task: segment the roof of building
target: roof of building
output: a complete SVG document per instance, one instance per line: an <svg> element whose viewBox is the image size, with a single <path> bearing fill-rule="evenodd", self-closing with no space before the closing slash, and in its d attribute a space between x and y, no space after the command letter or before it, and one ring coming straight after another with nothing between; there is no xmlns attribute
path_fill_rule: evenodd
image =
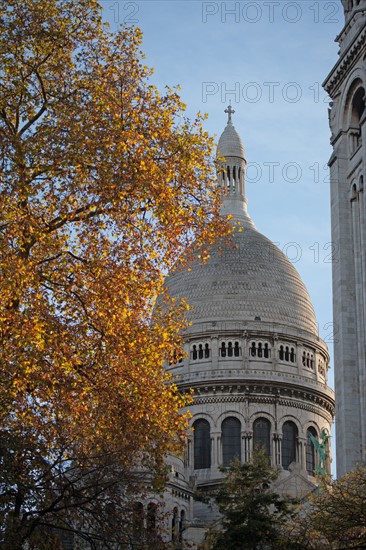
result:
<svg viewBox="0 0 366 550"><path fill-rule="evenodd" d="M233 125L230 118L219 140L218 147L218 155L221 157L238 157L245 160L245 152L243 143L237 131Z"/></svg>
<svg viewBox="0 0 366 550"><path fill-rule="evenodd" d="M191 307L188 317L192 323L254 321L259 320L288 326L296 329L318 334L317 326L314 310L308 292L297 271L283 252L265 236L258 232L247 211L245 196L238 193L229 194L223 196L222 215L231 215L234 224L239 221L241 230L235 230L231 244L216 245L212 250L208 260L204 265L198 258L189 269L178 269L167 278L167 284L172 295L185 298ZM219 155L244 158L244 149L242 141L232 123L231 117L233 110L230 105L225 111L228 115L228 122L220 138L218 146ZM234 158L229 163L238 163Z"/></svg>
<svg viewBox="0 0 366 550"><path fill-rule="evenodd" d="M317 334L317 326L314 310L308 293L297 271L282 251L268 239L254 228L248 225L240 232L236 231L230 246L215 246L207 262L203 264L197 259L190 267L190 272L186 269L178 270L170 275L166 281L172 295L185 298L191 307L188 316L191 323L252 321L259 320L283 325Z"/></svg>

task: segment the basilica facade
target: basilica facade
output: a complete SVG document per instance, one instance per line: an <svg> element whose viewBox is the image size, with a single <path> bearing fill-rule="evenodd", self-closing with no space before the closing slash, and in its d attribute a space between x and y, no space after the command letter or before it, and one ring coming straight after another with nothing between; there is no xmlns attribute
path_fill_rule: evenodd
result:
<svg viewBox="0 0 366 550"><path fill-rule="evenodd" d="M366 0L342 0L345 16L345 25L336 39L340 47L338 60L323 85L332 100L329 115L333 153L330 159L331 207L332 240L336 251L333 268L334 360L336 401L337 405L336 420L337 474L341 476L365 459L366 447L366 241L366 219L364 189L366 158L366 121L365 100L366 78Z"/></svg>
<svg viewBox="0 0 366 550"><path fill-rule="evenodd" d="M171 472L165 502L170 512L168 530L173 541L185 538L194 543L202 540L206 527L217 520L215 512L206 505L193 499L194 491L212 489L223 479L222 466L228 466L234 458L249 461L256 446L263 448L270 461L280 472L277 489L282 495L303 497L316 487L315 474L320 467L330 472L331 454L329 434L334 415L334 395L327 383L329 355L326 343L319 338L313 306L307 291L297 271L280 249L258 231L248 212L245 188L245 173L246 157L243 142L233 124L231 106L226 111L229 119L218 143L218 157L222 159L217 181L223 192L222 216L230 215L235 227L231 244L219 243L211 250L209 259L204 264L197 258L189 268L176 270L168 276L166 283L171 295L186 299L190 306L189 317L190 325L184 335L184 352L181 360L168 367L182 392L193 387L195 399L190 407L191 419L188 446L184 457L170 459ZM326 444L325 459L322 464L313 440Z"/></svg>

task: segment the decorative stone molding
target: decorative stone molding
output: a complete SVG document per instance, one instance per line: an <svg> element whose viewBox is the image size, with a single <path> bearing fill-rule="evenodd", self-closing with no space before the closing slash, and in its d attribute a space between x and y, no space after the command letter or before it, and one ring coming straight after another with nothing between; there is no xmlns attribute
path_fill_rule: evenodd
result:
<svg viewBox="0 0 366 550"><path fill-rule="evenodd" d="M366 28L364 28L357 39L338 62L323 84L323 86L330 96L333 98L339 86L344 79L350 72L355 63L357 62L363 49L366 45Z"/></svg>

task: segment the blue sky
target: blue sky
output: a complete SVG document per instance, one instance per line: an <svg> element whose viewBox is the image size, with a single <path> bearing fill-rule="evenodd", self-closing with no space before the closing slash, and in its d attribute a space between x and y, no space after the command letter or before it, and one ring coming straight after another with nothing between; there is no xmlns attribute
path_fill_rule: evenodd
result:
<svg viewBox="0 0 366 550"><path fill-rule="evenodd" d="M333 41L343 26L343 11L340 0L254 1L229 2L173 1L136 1L100 0L106 17L114 30L122 22L138 25L144 33L143 50L147 56L146 63L156 69L152 81L159 87L181 85L181 98L187 105L187 114L193 118L198 111L209 113L206 129L219 137L226 124L225 109L230 99L235 112L233 121L244 142L248 164L246 190L249 211L258 229L279 246L293 262L308 289L316 312L320 334L332 352L333 328L331 286L332 252L336 261L337 250L331 244L328 170L326 165L331 153L328 124L328 98L321 85L337 59L338 45ZM332 369L329 374L332 385Z"/></svg>

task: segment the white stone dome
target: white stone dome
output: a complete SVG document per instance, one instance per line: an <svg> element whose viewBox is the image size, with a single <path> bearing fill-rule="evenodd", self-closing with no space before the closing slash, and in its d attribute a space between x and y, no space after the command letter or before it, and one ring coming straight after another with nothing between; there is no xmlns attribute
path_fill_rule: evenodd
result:
<svg viewBox="0 0 366 550"><path fill-rule="evenodd" d="M233 126L231 116L234 112L230 105L225 111L228 115L227 124L220 138L218 146L218 156L232 157L230 161L225 163L224 178L219 180L223 191L222 216L230 215L234 222L240 222L241 231L235 230L231 245L215 245L210 253L212 255L204 265L198 258L188 269L178 269L169 275L166 282L171 295L186 299L191 309L188 314L189 321L194 325L209 323L223 326L234 323L241 325L259 321L276 325L272 330L281 332L281 326L309 333L317 337L318 333L314 310L308 293L297 271L284 253L267 238L258 232L247 211L244 184L245 156L243 143L238 133Z"/></svg>
<svg viewBox="0 0 366 550"><path fill-rule="evenodd" d="M218 148L218 155L221 157L238 157L245 160L245 155L244 146L240 136L231 122L230 120L222 133L219 140L217 150Z"/></svg>
<svg viewBox="0 0 366 550"><path fill-rule="evenodd" d="M194 325L210 322L215 323L245 322L262 321L290 327L317 335L317 325L314 310L308 293L297 271L282 251L253 227L247 225L242 232L235 231L231 246L223 245L221 253L218 246L215 246L207 263L201 264L198 258L189 269L176 270L165 280L172 295L186 299L191 308L188 315L190 322Z"/></svg>

